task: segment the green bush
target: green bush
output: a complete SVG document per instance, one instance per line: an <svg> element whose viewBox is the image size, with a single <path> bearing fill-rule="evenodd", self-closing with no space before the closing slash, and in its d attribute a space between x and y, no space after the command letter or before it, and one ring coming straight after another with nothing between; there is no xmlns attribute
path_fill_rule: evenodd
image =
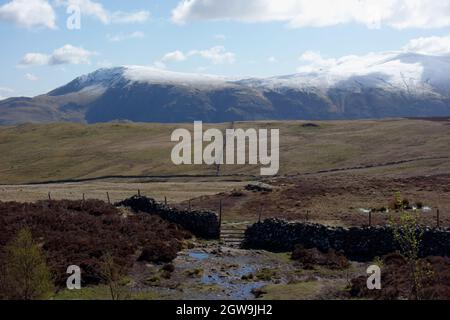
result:
<svg viewBox="0 0 450 320"><path fill-rule="evenodd" d="M54 292L54 288L50 271L46 263L46 259L42 250L38 244L33 239L30 229L22 229L15 238L6 247L5 261L2 270L2 283L1 287L2 291L0 294L4 299L25 300L40 300L50 298Z"/></svg>

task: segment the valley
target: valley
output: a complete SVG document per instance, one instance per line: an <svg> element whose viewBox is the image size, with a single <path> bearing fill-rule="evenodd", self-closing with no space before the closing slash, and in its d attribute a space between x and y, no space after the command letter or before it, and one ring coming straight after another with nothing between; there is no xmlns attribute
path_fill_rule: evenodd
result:
<svg viewBox="0 0 450 320"><path fill-rule="evenodd" d="M23 125L0 128L1 141L0 201L22 201L31 202L49 198L79 200L83 198L117 202L139 193L176 206L217 211L222 200L225 221L254 222L261 213L263 218L274 217L305 220L334 225L361 225L367 223L367 216L360 210L387 207L396 192L400 192L412 202L420 202L433 210L424 216L424 221L431 225L435 224L436 209L440 208L442 224L450 225L449 179L450 165L450 121L444 119L395 119L389 120L347 121L292 122L235 122L235 128L280 128L280 171L278 177L259 177L259 166L247 165L221 165L217 176L217 166L195 165L174 165L170 158L172 148L176 143L169 140L177 125L124 124L116 123L92 125L71 124ZM245 191L245 185L259 181L269 184L274 191L267 193ZM375 223L385 223L387 218L383 213L374 216ZM180 126L192 131L193 125L186 124ZM217 127L223 131L230 124L222 124ZM215 127L209 124L205 128Z"/></svg>
<svg viewBox="0 0 450 320"><path fill-rule="evenodd" d="M142 219L141 214L131 213L128 208L108 209L108 202L114 203L138 194L150 197L178 209L220 211L223 227L236 231L263 220L275 218L338 227L382 226L390 223L392 203L399 192L410 207L420 207L418 224L431 226L450 227L450 123L447 118L430 119L396 119L353 121L339 121L233 122L233 128L280 128L280 174L273 177L259 177L259 166L241 165L221 165L217 176L217 168L204 165L173 165L169 155L175 143L170 141L171 131L180 127L192 130L192 124L168 124L114 123L89 125L61 123L47 124L27 124L0 128L1 171L0 202L6 206L24 206L14 214L25 214L29 208L45 208L47 204L78 211L80 203L96 201L107 210L117 210L123 219ZM188 236L177 244L178 253L170 253L170 263L136 261L140 249L129 253L127 268L120 285L121 299L192 299L196 300L235 299L347 299L374 298L361 287L367 263L349 261L333 251L324 253L310 249L284 253L275 253L262 250L243 250L228 242L226 238L211 241ZM52 299L111 299L108 286L94 281L80 291L60 290ZM437 271L445 274L448 262L439 258L427 258ZM405 267L400 257L383 257L387 266ZM427 289L432 294L447 295L432 282ZM401 291L383 291L383 295L391 293L403 298L408 291L400 285ZM163 252L167 238L152 242L162 248L154 252ZM216 125L206 124L206 128L227 129L230 123ZM95 234L89 236L90 241L98 241ZM36 232L42 232L42 227L36 226Z"/></svg>

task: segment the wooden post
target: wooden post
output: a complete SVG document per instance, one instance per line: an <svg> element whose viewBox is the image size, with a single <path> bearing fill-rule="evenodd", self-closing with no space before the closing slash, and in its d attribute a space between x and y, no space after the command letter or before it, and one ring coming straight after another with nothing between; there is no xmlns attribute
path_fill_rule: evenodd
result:
<svg viewBox="0 0 450 320"><path fill-rule="evenodd" d="M164 202L167 207L167 198L165 195L164 200Z"/></svg>
<svg viewBox="0 0 450 320"><path fill-rule="evenodd" d="M437 210L437 228L440 228L440 212L438 207Z"/></svg>
<svg viewBox="0 0 450 320"><path fill-rule="evenodd" d="M51 194L52 193L48 192L48 197L49 201L53 200L51 198Z"/></svg>
<svg viewBox="0 0 450 320"><path fill-rule="evenodd" d="M263 205L260 206L260 207L260 208L258 220L258 221L260 224L262 219Z"/></svg>
<svg viewBox="0 0 450 320"><path fill-rule="evenodd" d="M373 226L372 225L372 212L370 209L369 214L369 227Z"/></svg>
<svg viewBox="0 0 450 320"><path fill-rule="evenodd" d="M85 202L85 192L84 194L83 192L82 197L83 202Z"/></svg>
<svg viewBox="0 0 450 320"><path fill-rule="evenodd" d="M141 193L139 188L138 191L138 197L141 197Z"/></svg>
<svg viewBox="0 0 450 320"><path fill-rule="evenodd" d="M219 225L221 228L222 220L222 199L220 199L219 206Z"/></svg>
<svg viewBox="0 0 450 320"><path fill-rule="evenodd" d="M306 216L306 222L309 222L309 215L310 211L308 210L307 209Z"/></svg>
<svg viewBox="0 0 450 320"><path fill-rule="evenodd" d="M109 192L106 193L107 195L108 204L111 204L109 193Z"/></svg>

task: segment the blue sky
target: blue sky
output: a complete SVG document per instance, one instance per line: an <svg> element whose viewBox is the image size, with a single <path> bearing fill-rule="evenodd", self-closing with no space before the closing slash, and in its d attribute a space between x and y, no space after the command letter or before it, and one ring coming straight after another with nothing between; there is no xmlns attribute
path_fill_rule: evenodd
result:
<svg viewBox="0 0 450 320"><path fill-rule="evenodd" d="M46 92L66 83L79 75L104 67L123 65L147 65L183 72L209 73L230 76L269 76L295 73L305 62L301 58L305 52L313 52L322 59L338 58L349 55L364 55L368 53L403 50L410 44L408 48L431 54L450 54L450 1L427 1L415 0L415 6L407 9L402 5L405 0L351 0L345 1L315 0L306 4L305 0L282 0L269 2L265 0L228 1L198 0L135 0L131 1L69 0L0 0L0 36L3 45L0 62L0 98L12 96L32 96ZM81 30L68 30L66 26L67 6L71 4L77 4L81 10Z"/></svg>

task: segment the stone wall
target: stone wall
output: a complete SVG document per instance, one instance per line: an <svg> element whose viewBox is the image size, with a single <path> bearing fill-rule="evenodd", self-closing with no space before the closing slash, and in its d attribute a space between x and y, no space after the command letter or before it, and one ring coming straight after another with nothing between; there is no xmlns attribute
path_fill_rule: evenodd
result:
<svg viewBox="0 0 450 320"><path fill-rule="evenodd" d="M254 224L247 229L244 242L243 247L249 249L263 249L278 252L283 252L292 251L296 245L302 245L307 248L318 248L319 250L326 251L333 249L341 252L350 259L357 261L369 261L378 256L382 256L395 251L399 249L393 235L392 228L388 227L355 227L351 228L329 227L323 225L299 223L276 219L270 219L260 223ZM450 256L450 229L437 229L425 228L423 231L423 237L421 251L422 256Z"/></svg>
<svg viewBox="0 0 450 320"><path fill-rule="evenodd" d="M193 233L196 236L207 239L218 239L220 236L220 223L217 213L209 211L191 211L175 209L157 202L153 199L145 197L135 196L115 204L117 206L125 206L130 208L137 212L143 212L151 214L155 214L168 221L179 225Z"/></svg>

